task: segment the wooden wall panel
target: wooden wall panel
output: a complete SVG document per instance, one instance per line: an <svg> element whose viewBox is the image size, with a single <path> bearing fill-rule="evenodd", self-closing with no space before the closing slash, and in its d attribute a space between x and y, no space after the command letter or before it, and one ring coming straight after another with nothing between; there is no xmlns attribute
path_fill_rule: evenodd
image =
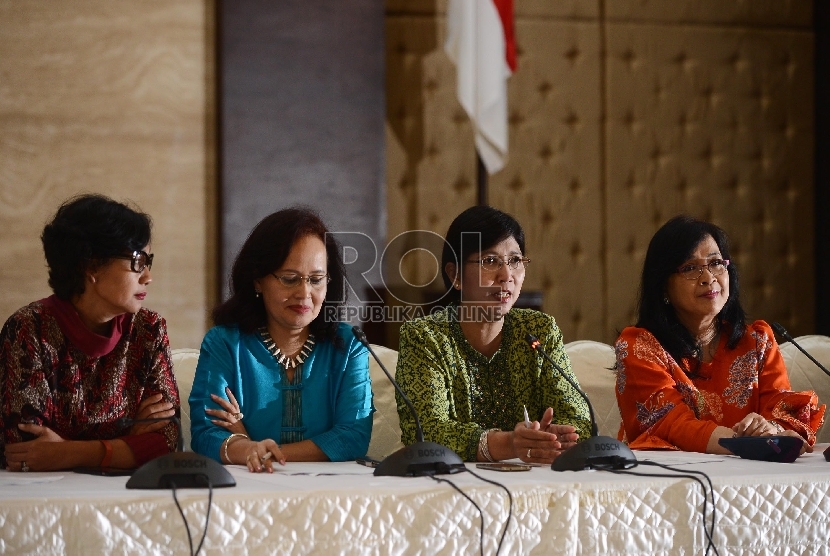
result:
<svg viewBox="0 0 830 556"><path fill-rule="evenodd" d="M134 203L154 218L153 247L156 257L146 305L166 317L173 347L198 347L206 327L206 312L213 302L215 263L211 243L214 233L213 88L213 4L205 0L149 0L116 4L107 0L68 0L56 3L33 0L0 1L0 291L0 321L28 302L50 294L39 236L43 226L63 200L81 192L97 192Z"/></svg>

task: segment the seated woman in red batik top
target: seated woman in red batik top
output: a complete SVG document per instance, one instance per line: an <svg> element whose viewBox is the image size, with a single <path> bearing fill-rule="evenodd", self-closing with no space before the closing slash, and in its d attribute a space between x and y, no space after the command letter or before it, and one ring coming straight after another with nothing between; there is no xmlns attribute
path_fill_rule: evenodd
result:
<svg viewBox="0 0 830 556"><path fill-rule="evenodd" d="M169 421L133 424L132 420L173 417L180 404L173 373L165 321L157 314L141 307L151 280L150 217L100 195L84 195L64 203L41 234L54 295L22 307L7 320L0 333L0 464L10 471L47 471L89 466L132 468L175 449L178 428Z"/></svg>
<svg viewBox="0 0 830 556"><path fill-rule="evenodd" d="M759 320L747 325L739 299L737 267L730 259L727 236L718 226L680 215L669 221L656 233L649 245L642 274L638 321L635 327L625 328L616 343L617 363L616 393L622 418L621 439L627 440L632 449L677 449L687 451L730 454L718 441L722 437L784 435L797 436L806 441L801 451L812 451L816 430L822 425L825 411L814 392L792 392L782 357L772 331L766 322Z"/></svg>

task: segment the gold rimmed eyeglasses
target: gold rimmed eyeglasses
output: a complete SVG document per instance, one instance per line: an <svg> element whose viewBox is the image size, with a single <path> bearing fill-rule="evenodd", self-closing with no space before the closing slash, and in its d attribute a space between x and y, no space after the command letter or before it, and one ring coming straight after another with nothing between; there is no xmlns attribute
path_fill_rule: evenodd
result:
<svg viewBox="0 0 830 556"><path fill-rule="evenodd" d="M315 289L319 289L330 283L331 277L327 274L321 274L303 275L290 273L280 274L270 273L286 288L294 288L299 286L304 281Z"/></svg>
<svg viewBox="0 0 830 556"><path fill-rule="evenodd" d="M684 265L678 268L676 272L684 278L688 280L696 280L702 276L704 269L708 269L713 276L717 276L723 274L726 270L730 262L728 259L715 259L706 264L699 265L693 264Z"/></svg>

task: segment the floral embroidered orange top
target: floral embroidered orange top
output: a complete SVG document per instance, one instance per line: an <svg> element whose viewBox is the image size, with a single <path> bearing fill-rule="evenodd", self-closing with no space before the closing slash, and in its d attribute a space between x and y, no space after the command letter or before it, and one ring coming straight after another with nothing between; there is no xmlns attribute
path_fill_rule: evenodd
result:
<svg viewBox="0 0 830 556"><path fill-rule="evenodd" d="M631 449L676 449L686 451L705 452L710 436L717 426L731 427L749 413L754 412L802 435L812 445L816 442L815 432L823 423L826 405L818 406L818 398L813 391L792 392L783 359L769 325L759 320L748 326L746 333L734 349L726 349L726 334L722 334L712 361L702 364L693 377L687 375L650 332L642 328L628 327L623 330L615 345L617 364L616 394L622 419L619 439L628 441Z"/></svg>

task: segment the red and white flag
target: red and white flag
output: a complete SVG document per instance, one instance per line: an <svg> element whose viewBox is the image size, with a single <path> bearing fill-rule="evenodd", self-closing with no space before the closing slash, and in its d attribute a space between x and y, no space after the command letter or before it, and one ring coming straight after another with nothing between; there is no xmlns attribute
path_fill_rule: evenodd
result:
<svg viewBox="0 0 830 556"><path fill-rule="evenodd" d="M460 102L470 118L475 131L475 144L489 175L493 174L504 168L508 147L507 101L507 79L516 68L516 58L513 25L513 0L449 0L447 15L447 38L444 49L457 67L457 94Z"/></svg>

